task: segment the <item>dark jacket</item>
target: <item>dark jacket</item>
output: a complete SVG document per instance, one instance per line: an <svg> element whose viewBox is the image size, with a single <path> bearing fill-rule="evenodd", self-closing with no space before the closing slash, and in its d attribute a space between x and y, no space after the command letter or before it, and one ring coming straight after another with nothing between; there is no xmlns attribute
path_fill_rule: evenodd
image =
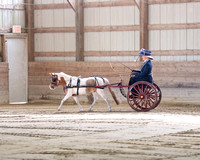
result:
<svg viewBox="0 0 200 160"><path fill-rule="evenodd" d="M144 66L142 66L140 71L137 71L133 70L133 74L135 71L135 76L133 77L131 77L129 84L130 85L131 85L136 82L141 81L146 81L150 83L153 83L152 70L153 64L152 66L151 60L147 60L143 65Z"/></svg>

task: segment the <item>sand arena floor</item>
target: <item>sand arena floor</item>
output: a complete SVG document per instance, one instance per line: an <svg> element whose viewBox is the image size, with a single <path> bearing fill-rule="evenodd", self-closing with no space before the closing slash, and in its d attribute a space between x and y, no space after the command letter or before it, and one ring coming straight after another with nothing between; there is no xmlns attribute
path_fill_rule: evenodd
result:
<svg viewBox="0 0 200 160"><path fill-rule="evenodd" d="M38 104L15 105L0 105L0 159L5 160L19 160L23 159L30 160L59 160L63 159L82 160L102 160L106 159L113 160L131 160L135 159L140 160L159 160L163 159L168 160L200 160L200 105L190 104L162 104L152 111L144 113L139 113L132 110L126 103L119 106L112 104L112 112L108 112L107 106L103 103L99 103L95 105L92 112L87 112L88 104L83 105L85 111L79 112L77 105L69 104L64 104L61 112L57 112L58 103L36 103Z"/></svg>

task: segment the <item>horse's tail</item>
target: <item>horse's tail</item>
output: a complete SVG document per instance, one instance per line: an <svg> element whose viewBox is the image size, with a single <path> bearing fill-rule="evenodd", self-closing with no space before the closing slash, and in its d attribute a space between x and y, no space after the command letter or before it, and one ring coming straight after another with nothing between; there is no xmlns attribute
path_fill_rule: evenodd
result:
<svg viewBox="0 0 200 160"><path fill-rule="evenodd" d="M116 104L119 105L119 100L118 102L117 98L115 94L110 87L108 88Z"/></svg>
<svg viewBox="0 0 200 160"><path fill-rule="evenodd" d="M109 91L111 94L116 104L119 105L120 104L114 92L115 91L112 91L111 87L108 87ZM110 84L108 80L105 78L106 82L106 84Z"/></svg>

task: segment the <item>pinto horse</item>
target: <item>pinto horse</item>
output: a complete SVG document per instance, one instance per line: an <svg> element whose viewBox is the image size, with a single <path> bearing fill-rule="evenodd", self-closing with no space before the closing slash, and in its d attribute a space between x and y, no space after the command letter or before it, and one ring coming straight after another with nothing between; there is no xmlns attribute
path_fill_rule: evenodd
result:
<svg viewBox="0 0 200 160"><path fill-rule="evenodd" d="M101 77L92 77L82 78L68 75L62 72L58 73L51 73L51 82L49 86L50 89L53 90L58 86L61 85L63 86L63 91L64 89L65 95L63 99L62 99L59 108L58 106L58 111L60 111L63 104L68 98L72 96L79 107L81 112L82 108L82 107L80 104L78 99L78 95L82 95L90 93L92 93L94 100L90 107L89 106L89 111L91 110L95 103L98 98L98 94L102 97L107 104L109 111L111 111L111 107L105 95L103 86L108 85L110 84L108 80L108 79ZM119 102L116 97L114 92L112 91L110 87L108 87L109 90L113 98L117 105L119 104ZM96 86L101 86L99 87Z"/></svg>

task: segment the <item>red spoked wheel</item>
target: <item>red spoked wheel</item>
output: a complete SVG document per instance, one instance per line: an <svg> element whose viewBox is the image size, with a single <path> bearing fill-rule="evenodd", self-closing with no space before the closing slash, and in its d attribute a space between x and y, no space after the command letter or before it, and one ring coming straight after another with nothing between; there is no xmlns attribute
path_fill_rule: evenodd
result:
<svg viewBox="0 0 200 160"><path fill-rule="evenodd" d="M157 84L153 83L153 84L156 89L157 95L158 97L156 105L153 107L155 108L160 104L162 96L162 93L160 89Z"/></svg>
<svg viewBox="0 0 200 160"><path fill-rule="evenodd" d="M129 87L127 98L128 103L132 109L136 110L134 111L144 112L148 111L156 107L156 106L158 102L158 97L157 90L155 86L149 83L144 81L140 81L135 83Z"/></svg>

